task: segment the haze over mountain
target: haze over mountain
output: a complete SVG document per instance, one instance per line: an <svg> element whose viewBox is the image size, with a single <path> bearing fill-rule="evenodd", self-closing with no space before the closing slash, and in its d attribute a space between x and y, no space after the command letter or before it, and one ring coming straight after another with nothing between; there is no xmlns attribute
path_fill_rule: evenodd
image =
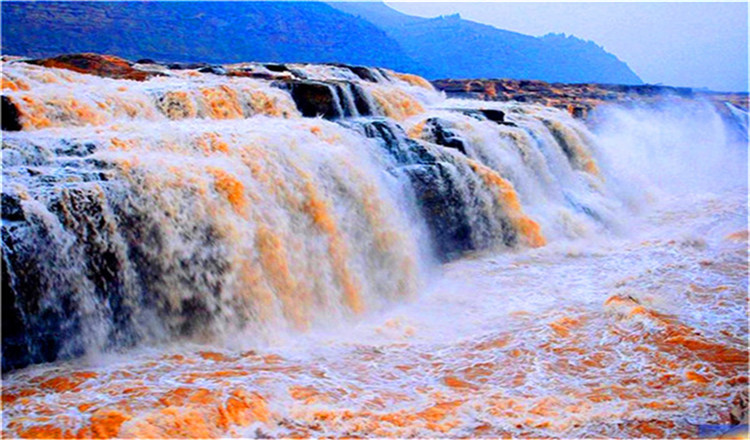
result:
<svg viewBox="0 0 750 440"><path fill-rule="evenodd" d="M387 67L398 70L413 71L418 67L385 32L368 22L332 8L322 2L2 2L2 54L40 57L77 52L91 52L111 54L131 59L152 58L158 61L200 62L219 63L247 61L276 62L340 62Z"/></svg>
<svg viewBox="0 0 750 440"><path fill-rule="evenodd" d="M118 55L129 59L152 58L158 61L211 62L259 61L264 62L334 62L385 67L418 74L430 78L510 78L568 82L592 82L640 84L641 80L627 65L594 43L562 35L550 35L539 38L499 29L453 16L430 19L402 14L381 3L262 2L2 2L2 54L38 57L75 52L94 52Z"/></svg>
<svg viewBox="0 0 750 440"><path fill-rule="evenodd" d="M646 83L695 88L707 88L717 91L748 91L748 2L541 2L537 1L509 2L486 2L466 1L438 2L430 1L411 2L385 0L388 6L402 13L426 18L459 13L465 19L528 35L541 36L552 32L571 34L583 39L593 41L626 62Z"/></svg>
<svg viewBox="0 0 750 440"><path fill-rule="evenodd" d="M422 18L401 13L380 2L336 2L330 4L336 8L366 19L383 29L402 46L405 52L424 67L423 75L434 78L498 78L537 79L562 82L596 82L628 84L642 84L641 79L623 62L593 42L559 34L550 34L540 38L509 31L463 19L458 14L433 18Z"/></svg>

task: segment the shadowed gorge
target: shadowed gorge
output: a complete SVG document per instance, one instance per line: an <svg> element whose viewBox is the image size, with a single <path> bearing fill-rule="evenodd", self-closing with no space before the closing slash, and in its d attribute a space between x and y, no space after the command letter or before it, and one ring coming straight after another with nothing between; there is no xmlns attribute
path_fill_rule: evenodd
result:
<svg viewBox="0 0 750 440"><path fill-rule="evenodd" d="M697 436L700 424L739 424L747 397L747 212L747 104L669 94L627 105L602 99L579 113L557 101L482 100L439 90L423 78L385 68L343 64L247 62L187 67L87 53L36 59L5 57L2 62L2 305L3 433L24 438L241 437L509 437L648 437Z"/></svg>

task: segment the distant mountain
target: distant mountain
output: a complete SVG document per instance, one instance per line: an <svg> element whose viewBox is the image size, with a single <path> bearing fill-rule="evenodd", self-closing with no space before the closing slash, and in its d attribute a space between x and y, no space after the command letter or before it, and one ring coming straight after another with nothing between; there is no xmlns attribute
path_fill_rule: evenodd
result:
<svg viewBox="0 0 750 440"><path fill-rule="evenodd" d="M320 2L12 2L2 1L2 54L39 57L78 52L91 52L111 54L131 59L152 58L158 61L217 62L259 61L264 62L337 62L385 67L405 71L416 71L421 69L385 32L366 20L354 17Z"/></svg>
<svg viewBox="0 0 750 440"><path fill-rule="evenodd" d="M458 15L429 19L402 14L379 2L363 3L282 2L213 2L24 2L2 1L2 54L43 57L67 53L90 52L112 54L133 60L151 58L160 61L171 61L222 63L244 61L277 62L334 62L385 67L418 74L430 78L500 78L539 79L552 82L592 82L642 84L641 80L624 63L595 44L572 37L553 35L538 38L504 30L462 19Z"/></svg>
<svg viewBox="0 0 750 440"><path fill-rule="evenodd" d="M463 19L458 14L428 19L403 14L380 2L345 3L331 2L331 6L340 10L368 20L384 30L401 45L405 52L422 66L424 70L418 72L430 78L499 78L536 79L552 82L589 82L631 84L642 84L642 80L623 62L594 43L571 36L552 34L539 38L504 30Z"/></svg>

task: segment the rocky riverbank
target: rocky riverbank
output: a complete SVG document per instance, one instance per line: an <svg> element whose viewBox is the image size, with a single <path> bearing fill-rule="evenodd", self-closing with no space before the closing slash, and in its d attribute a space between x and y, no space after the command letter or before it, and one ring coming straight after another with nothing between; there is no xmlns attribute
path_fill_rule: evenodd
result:
<svg viewBox="0 0 750 440"><path fill-rule="evenodd" d="M596 107L604 103L632 104L639 103L656 103L671 99L703 99L714 103L724 114L729 110L722 104L727 102L737 107L748 110L748 93L716 92L689 88L658 85L626 85L585 83L579 84L552 83L536 80L494 79L440 79L432 82L435 88L445 92L449 97L495 101L513 101L539 104L568 110L573 116L585 118Z"/></svg>

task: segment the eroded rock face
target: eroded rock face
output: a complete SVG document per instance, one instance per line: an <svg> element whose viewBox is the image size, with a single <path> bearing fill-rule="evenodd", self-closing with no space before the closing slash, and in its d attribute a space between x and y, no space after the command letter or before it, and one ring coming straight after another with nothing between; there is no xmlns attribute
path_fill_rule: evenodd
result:
<svg viewBox="0 0 750 440"><path fill-rule="evenodd" d="M133 68L130 62L119 57L108 55L88 54L79 54L63 55L52 58L30 60L26 62L46 67L67 69L81 73L93 74L98 76L116 79L125 79L139 81L143 81L162 74L155 72L150 72Z"/></svg>

